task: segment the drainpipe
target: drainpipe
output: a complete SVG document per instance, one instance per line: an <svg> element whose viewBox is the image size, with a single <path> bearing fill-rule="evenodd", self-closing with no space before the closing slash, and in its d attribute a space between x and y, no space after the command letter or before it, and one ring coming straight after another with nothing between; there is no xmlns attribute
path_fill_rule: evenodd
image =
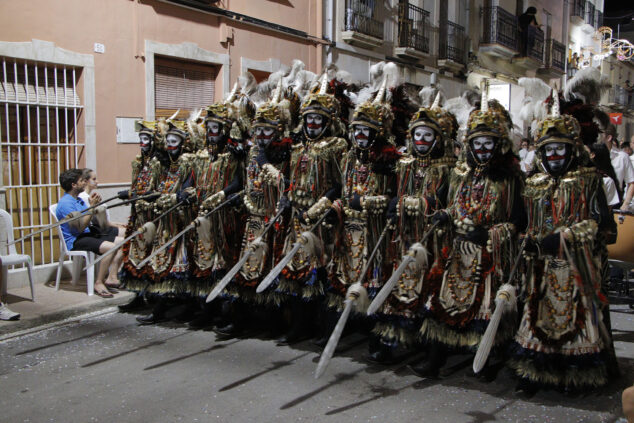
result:
<svg viewBox="0 0 634 423"><path fill-rule="evenodd" d="M333 63L334 35L335 32L334 27L334 22L335 10L336 4L334 0L325 0L324 2L326 11L325 18L325 29L324 38L330 40L332 44L329 46L325 46L326 52L326 65Z"/></svg>
<svg viewBox="0 0 634 423"><path fill-rule="evenodd" d="M562 85L564 93L567 86L567 76L568 60L569 38L569 29L570 11L570 7L569 0L564 0L563 17L562 16L563 22L563 39L562 41L565 47L564 68L563 83Z"/></svg>

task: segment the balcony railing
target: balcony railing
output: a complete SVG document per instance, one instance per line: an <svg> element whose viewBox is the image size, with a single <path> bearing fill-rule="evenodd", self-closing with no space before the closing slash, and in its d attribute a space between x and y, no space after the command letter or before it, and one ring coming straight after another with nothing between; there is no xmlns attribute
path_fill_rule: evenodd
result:
<svg viewBox="0 0 634 423"><path fill-rule="evenodd" d="M430 36L431 26L429 20L430 13L418 7L405 3L399 3L398 42L398 46L412 48L418 51L430 54Z"/></svg>
<svg viewBox="0 0 634 423"><path fill-rule="evenodd" d="M499 44L512 50L517 51L518 47L518 22L516 16L499 7L487 7L482 9L483 23L483 29L482 44Z"/></svg>
<svg viewBox="0 0 634 423"><path fill-rule="evenodd" d="M585 16L585 9L586 1L584 0L573 0L571 4L571 16L576 16L581 18L582 20Z"/></svg>
<svg viewBox="0 0 634 423"><path fill-rule="evenodd" d="M545 61L545 67L557 70L563 73L565 70L565 46L561 43L556 40L552 39L548 39L545 44L546 48Z"/></svg>
<svg viewBox="0 0 634 423"><path fill-rule="evenodd" d="M584 18L585 23L594 26L595 22L595 5L588 1L586 1L585 10L585 20Z"/></svg>
<svg viewBox="0 0 634 423"><path fill-rule="evenodd" d="M595 14L594 27L598 29L599 28L602 26L603 26L603 13L600 11L595 9Z"/></svg>
<svg viewBox="0 0 634 423"><path fill-rule="evenodd" d="M465 65L466 63L466 51L465 44L466 46L465 28L457 24L447 20L447 36L445 40L440 40L439 52L438 59L445 60L450 60Z"/></svg>
<svg viewBox="0 0 634 423"><path fill-rule="evenodd" d="M617 85L613 87L613 91L614 103L623 106L627 108L634 109L634 95L627 90L623 87Z"/></svg>
<svg viewBox="0 0 634 423"><path fill-rule="evenodd" d="M542 30L537 27L533 26L528 26L527 36L526 57L530 57L539 61L543 61L544 57L544 34Z"/></svg>
<svg viewBox="0 0 634 423"><path fill-rule="evenodd" d="M375 0L346 0L345 21L345 30L358 32L370 36L383 40L384 26L382 21L375 19L376 10L375 9Z"/></svg>

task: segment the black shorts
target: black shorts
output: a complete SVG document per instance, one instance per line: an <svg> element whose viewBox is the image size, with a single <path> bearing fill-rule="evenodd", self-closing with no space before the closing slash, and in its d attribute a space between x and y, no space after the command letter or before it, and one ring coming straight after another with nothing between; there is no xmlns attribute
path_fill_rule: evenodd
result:
<svg viewBox="0 0 634 423"><path fill-rule="evenodd" d="M118 235L118 228L114 227L109 227L104 231L100 232L98 228L94 226L89 227L90 232L81 234L75 239L72 250L75 251L89 251L96 254L100 254L99 248L102 243L106 241L113 242Z"/></svg>

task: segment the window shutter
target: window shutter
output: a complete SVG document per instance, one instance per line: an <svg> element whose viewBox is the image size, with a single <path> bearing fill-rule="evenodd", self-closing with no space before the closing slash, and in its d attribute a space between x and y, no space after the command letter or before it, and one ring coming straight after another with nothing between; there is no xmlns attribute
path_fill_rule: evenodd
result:
<svg viewBox="0 0 634 423"><path fill-rule="evenodd" d="M187 116L191 111L209 106L214 103L214 96L215 80L217 72L214 66L207 66L184 62L162 60L155 65L155 108L157 117L169 117L175 110L180 109L180 117Z"/></svg>

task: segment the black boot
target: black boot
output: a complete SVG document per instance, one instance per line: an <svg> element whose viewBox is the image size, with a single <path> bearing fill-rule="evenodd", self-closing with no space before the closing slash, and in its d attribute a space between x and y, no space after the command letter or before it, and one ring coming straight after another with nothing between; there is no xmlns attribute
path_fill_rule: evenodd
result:
<svg viewBox="0 0 634 423"><path fill-rule="evenodd" d="M392 347L382 342L379 336L375 335L372 335L368 344L369 350L369 355L367 356L367 360L373 363L382 364L391 364L394 360Z"/></svg>
<svg viewBox="0 0 634 423"><path fill-rule="evenodd" d="M286 345L299 342L310 337L309 329L307 323L307 318L310 312L310 304L307 303L297 298L293 298L291 301L291 317L290 328L288 332L276 341L278 345Z"/></svg>
<svg viewBox="0 0 634 423"><path fill-rule="evenodd" d="M535 395L538 391L538 385L528 379L522 378L518 382L515 388L515 393L523 395L527 397L531 397Z"/></svg>
<svg viewBox="0 0 634 423"><path fill-rule="evenodd" d="M322 312L320 321L321 325L321 332L320 337L315 339L313 342L314 345L324 348L327 343L339 319L339 315L333 310L327 309L324 305Z"/></svg>
<svg viewBox="0 0 634 423"><path fill-rule="evenodd" d="M158 302L155 306L151 314L143 316L139 316L135 319L142 325L148 325L166 321L166 312L168 309L167 302L160 298Z"/></svg>
<svg viewBox="0 0 634 423"><path fill-rule="evenodd" d="M188 323L188 326L193 329L203 329L214 325L216 316L216 311L215 302L209 303L205 302L202 306L201 310L197 317L196 317Z"/></svg>
<svg viewBox="0 0 634 423"><path fill-rule="evenodd" d="M147 305L144 298L143 294L138 293L129 303L122 305L118 306L119 312L129 312L139 310L146 307Z"/></svg>
<svg viewBox="0 0 634 423"><path fill-rule="evenodd" d="M246 316L244 314L246 309L241 302L237 301L226 300L222 305L223 322L217 325L213 330L219 335L223 337L235 337L240 335L244 330L244 324L246 320Z"/></svg>
<svg viewBox="0 0 634 423"><path fill-rule="evenodd" d="M447 351L441 344L433 344L429 350L429 355L427 359L416 365L410 366L410 369L416 374L421 377L432 378L438 377L440 369L446 362Z"/></svg>

